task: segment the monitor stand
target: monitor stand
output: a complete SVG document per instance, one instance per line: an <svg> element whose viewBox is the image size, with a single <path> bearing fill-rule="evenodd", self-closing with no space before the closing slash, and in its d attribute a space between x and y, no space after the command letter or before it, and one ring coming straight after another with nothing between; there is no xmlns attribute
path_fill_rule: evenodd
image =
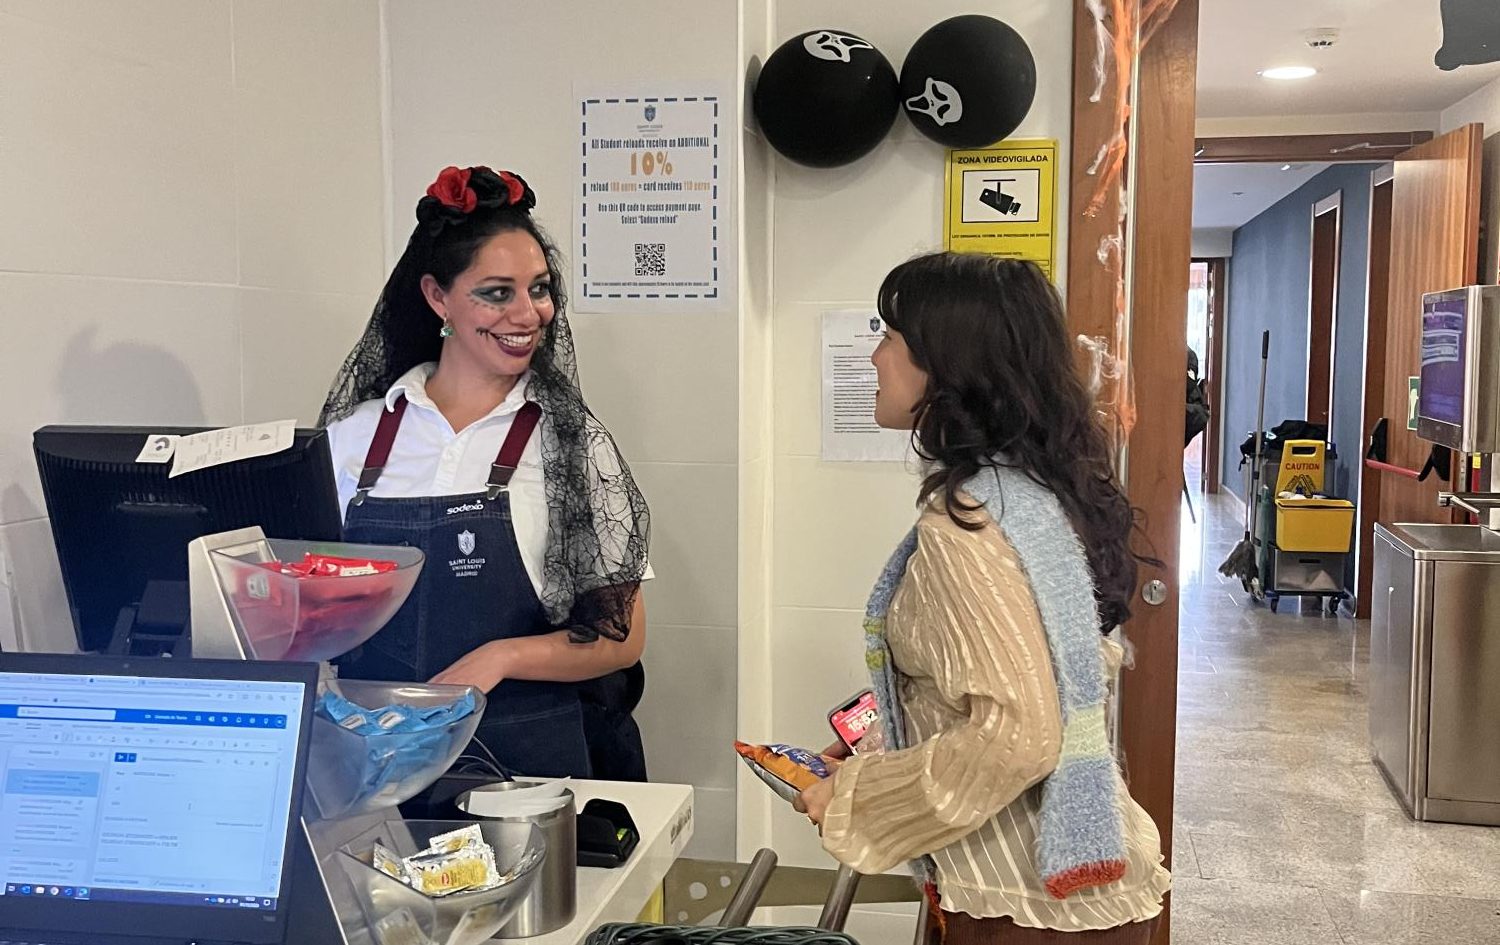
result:
<svg viewBox="0 0 1500 945"><path fill-rule="evenodd" d="M106 653L113 656L186 656L189 621L189 584L185 581L150 581L145 585L140 602L120 609Z"/></svg>

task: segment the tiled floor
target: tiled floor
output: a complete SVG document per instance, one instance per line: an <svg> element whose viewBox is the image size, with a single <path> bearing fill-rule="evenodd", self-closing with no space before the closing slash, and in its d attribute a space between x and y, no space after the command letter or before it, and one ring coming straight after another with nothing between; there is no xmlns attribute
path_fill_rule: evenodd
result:
<svg viewBox="0 0 1500 945"><path fill-rule="evenodd" d="M1249 603L1238 582L1220 578L1216 568L1243 533L1240 507L1230 498L1193 496L1202 525L1193 527L1184 512L1173 945L1500 945L1500 829L1415 824L1405 814L1368 758L1366 693L1367 627L1348 619L1299 614L1295 601L1284 601L1279 615Z"/></svg>

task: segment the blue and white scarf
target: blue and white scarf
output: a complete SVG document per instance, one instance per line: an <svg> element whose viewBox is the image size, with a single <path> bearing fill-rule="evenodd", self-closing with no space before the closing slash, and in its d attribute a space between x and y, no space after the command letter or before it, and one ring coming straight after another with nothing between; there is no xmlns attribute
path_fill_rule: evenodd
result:
<svg viewBox="0 0 1500 945"><path fill-rule="evenodd" d="M1121 880L1127 867L1123 822L1117 792L1117 766L1107 736L1105 683L1099 618L1092 575L1083 547L1054 494L1017 468L988 466L964 485L964 491L984 507L1016 552L1034 593L1049 647L1061 705L1063 733L1059 766L1042 782L1037 861L1049 895L1062 900L1073 892ZM910 747L885 626L891 601L918 546L917 530L913 527L888 561L870 596L865 618L866 656L879 704L888 750ZM931 890L935 868L929 856L913 866Z"/></svg>

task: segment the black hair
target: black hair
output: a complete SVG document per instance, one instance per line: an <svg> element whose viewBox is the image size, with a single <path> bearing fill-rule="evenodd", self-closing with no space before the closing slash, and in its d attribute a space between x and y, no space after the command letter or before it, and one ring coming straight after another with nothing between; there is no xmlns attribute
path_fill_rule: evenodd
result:
<svg viewBox="0 0 1500 945"><path fill-rule="evenodd" d="M1092 573L1104 632L1128 619L1140 558L1129 547L1137 516L1117 478L1110 444L1076 364L1061 298L1035 263L977 254L943 252L917 257L893 269L880 288L878 307L888 326L901 334L916 365L928 374L927 389L916 407L912 443L929 466L918 501L923 503L940 494L952 519L967 530L983 527L968 514L977 509L959 496L963 484L984 468L1002 463L1017 468L1055 494L1084 547Z"/></svg>
<svg viewBox="0 0 1500 945"><path fill-rule="evenodd" d="M482 248L499 233L521 231L536 239L547 260L554 313L532 356L525 397L542 407L541 452L548 513L548 533L540 596L552 624L569 629L574 640L623 639L630 633L634 602L645 569L649 542L649 509L612 437L587 407L578 380L575 347L567 320L561 261L557 249L531 216L537 197L518 175L485 167L445 168L417 205L417 226L377 302L368 325L334 380L320 417L321 426L346 418L362 403L378 399L414 367L440 359L443 343L437 320L421 289L422 278L430 274L445 290L471 265Z"/></svg>
<svg viewBox="0 0 1500 945"><path fill-rule="evenodd" d="M383 344L377 372L358 371L358 388L332 391L319 419L322 426L345 415L364 400L378 396L417 365L437 361L443 348L436 317L421 289L422 276L431 275L444 290L450 288L455 278L472 266L477 255L494 237L506 232L523 232L531 236L542 249L550 274L549 292L555 313L563 314L567 303L559 250L530 214L537 201L533 192L518 176L472 167L466 185L477 194L474 207L466 212L442 202L431 190L417 205L417 224L381 295L381 302L388 310L381 322ZM538 367L549 364L554 356L555 332L544 331L533 360Z"/></svg>

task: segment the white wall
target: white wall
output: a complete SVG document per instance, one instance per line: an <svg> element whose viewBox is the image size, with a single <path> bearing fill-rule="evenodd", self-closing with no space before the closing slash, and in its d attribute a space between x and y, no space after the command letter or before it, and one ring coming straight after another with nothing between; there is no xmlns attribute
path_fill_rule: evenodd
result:
<svg viewBox="0 0 1500 945"><path fill-rule="evenodd" d="M764 727L780 741L821 747L832 739L825 714L833 705L869 684L863 658L862 613L873 579L915 516L916 471L894 463L824 463L820 458L820 318L826 308L872 307L879 284L890 269L913 254L941 248L945 151L899 118L892 135L870 155L852 165L832 170L807 169L775 158L773 332L774 449L771 528L770 718ZM1008 22L1028 40L1039 66L1038 99L1016 136L1060 139L1058 227L1065 231L1071 103L1072 5L1013 0L913 4L884 0L856 5L825 0L776 0L774 7L773 46L809 29L836 28L860 35L881 50L898 70L910 45L932 24L958 13L987 13ZM833 866L806 820L781 803L774 804L767 843L790 865ZM910 941L910 918L873 922L895 941Z"/></svg>
<svg viewBox="0 0 1500 945"><path fill-rule="evenodd" d="M625 316L569 315L578 343L581 376L588 402L615 435L653 510L652 559L658 578L648 588L647 695L636 716L644 731L653 779L695 784L698 789L694 854L733 857L737 764L731 746L736 730L740 442L739 433L739 311L692 311ZM711 89L735 101L741 85L738 4L695 0L652 0L648 15L621 15L622 8L575 0L546 4L481 0L389 0L385 3L391 91L392 235L403 244L412 229L414 205L438 170L447 165L484 164L521 173L539 194L538 218L570 257L579 129L574 84L670 92ZM738 194L726 195L727 232L737 229ZM734 175L739 141L730 133L722 146ZM738 273L736 250L724 247L727 271Z"/></svg>
<svg viewBox="0 0 1500 945"><path fill-rule="evenodd" d="M1194 259L1232 257L1234 228L1196 228L1192 231L1191 254Z"/></svg>
<svg viewBox="0 0 1500 945"><path fill-rule="evenodd" d="M1480 88L1465 98L1445 109L1440 113L1437 130L1440 133L1445 133L1472 122L1479 122L1495 128L1500 128L1500 80L1496 80Z"/></svg>
<svg viewBox="0 0 1500 945"><path fill-rule="evenodd" d="M126 4L106 0L0 0L0 371L9 392L0 419L0 646L71 650L74 640L30 447L31 431L50 422L226 424L291 416L311 422L338 360L366 316L382 277L379 19L371 0L168 0Z"/></svg>
<svg viewBox="0 0 1500 945"><path fill-rule="evenodd" d="M1500 79L1488 84L1442 112L1440 119L1440 133L1446 133L1470 123L1484 124L1486 136L1483 161L1482 196L1482 222L1480 243L1479 278L1482 283L1492 284L1500 280L1500 230Z"/></svg>
<svg viewBox="0 0 1500 945"><path fill-rule="evenodd" d="M742 136L742 224L739 401L740 469L739 569L738 738L765 743L778 737L771 727L772 687L765 684L775 672L771 635L771 578L773 490L774 372L772 349L774 265L773 252L776 161L768 144L759 133L747 101L755 73L774 48L771 0L742 0L739 63L745 64L746 80L740 106ZM779 802L746 768L739 771L736 850L745 861L769 839L772 810Z"/></svg>

